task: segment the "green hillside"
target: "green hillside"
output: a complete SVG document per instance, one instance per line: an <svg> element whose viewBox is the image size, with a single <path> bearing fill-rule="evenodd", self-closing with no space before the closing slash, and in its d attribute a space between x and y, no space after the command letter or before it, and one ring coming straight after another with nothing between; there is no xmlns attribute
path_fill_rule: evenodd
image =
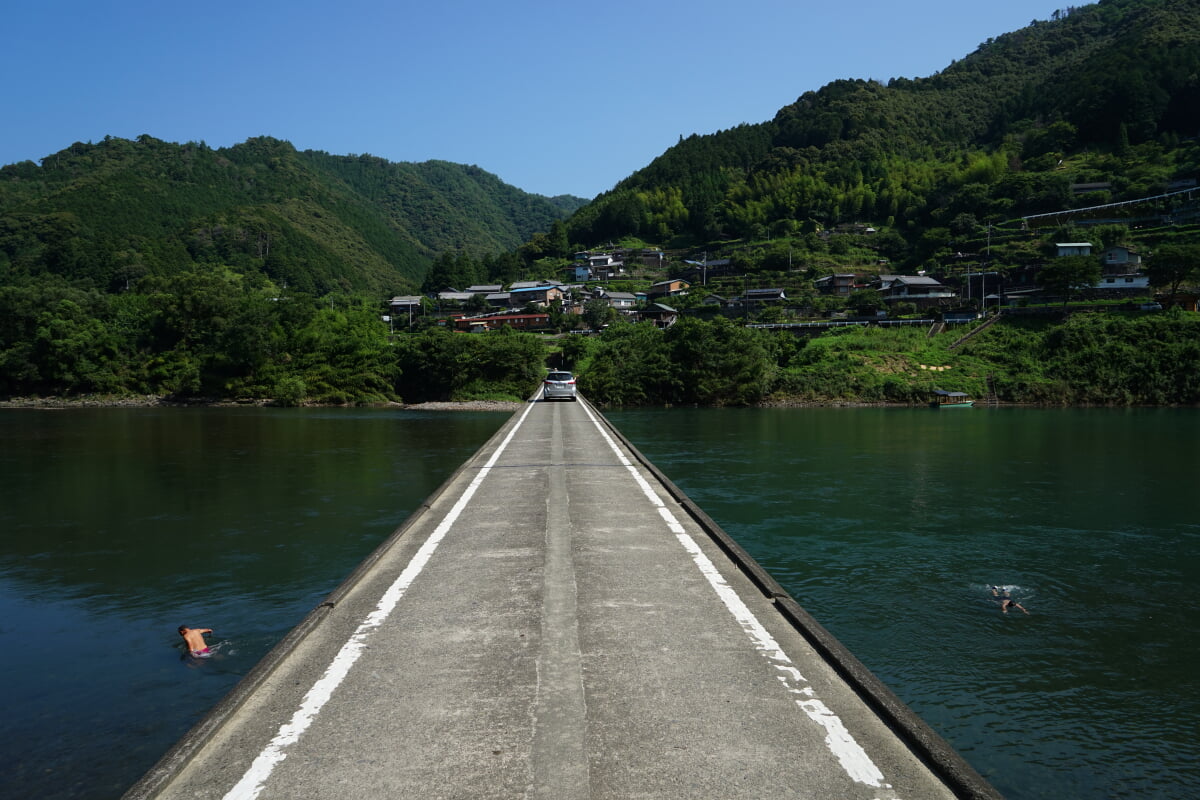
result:
<svg viewBox="0 0 1200 800"><path fill-rule="evenodd" d="M1133 228L1170 214L1174 223L1193 221L1199 211L1193 194L1182 193L1156 202L1139 202L1119 211L1069 214L1025 224L1021 217L1144 199L1194 185L1200 171L1200 2L1196 0L1106 0L1053 14L1053 18L995 38L931 77L889 81L840 80L803 95L765 122L685 139L573 216L567 225L572 242L587 243L632 237L680 248L791 237L796 258L825 253L800 234L854 222L870 223L885 234L874 247L901 268L939 268L948 252L985 252L1003 264L1028 262L1037 252L1028 235L1032 227L1095 223L1097 219ZM1080 191L1080 184L1095 184L1094 191ZM1168 240L1181 232L1163 231Z"/></svg>
<svg viewBox="0 0 1200 800"><path fill-rule="evenodd" d="M77 144L43 159L41 165L25 162L0 168L0 279L9 283L52 273L108 291L124 289L146 276L167 277L197 266L223 266L313 295L343 290L379 295L416 289L437 253L460 250L486 255L511 249L576 208L583 201L529 195L478 168L441 162L393 163L371 156L334 156L319 152L299 152L287 142L260 137L229 148L213 149L201 143L174 144L143 136L134 141L111 138L92 144Z"/></svg>

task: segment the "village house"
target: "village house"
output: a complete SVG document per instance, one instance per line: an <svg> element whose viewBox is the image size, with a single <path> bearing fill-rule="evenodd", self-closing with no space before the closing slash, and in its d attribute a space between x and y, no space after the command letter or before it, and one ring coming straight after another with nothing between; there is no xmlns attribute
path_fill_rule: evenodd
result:
<svg viewBox="0 0 1200 800"><path fill-rule="evenodd" d="M1141 255L1135 250L1126 246L1119 245L1108 248L1103 254L1103 263L1106 273L1111 267L1115 274L1124 274L1136 271L1142 263Z"/></svg>
<svg viewBox="0 0 1200 800"><path fill-rule="evenodd" d="M395 296L389 302L389 315L383 319L393 326L398 323L402 325L411 325L413 318L423 311L421 302L424 298L420 296Z"/></svg>
<svg viewBox="0 0 1200 800"><path fill-rule="evenodd" d="M610 276L614 276L624 272L624 262L611 253L588 254L587 262L592 271L593 279L606 280Z"/></svg>
<svg viewBox="0 0 1200 800"><path fill-rule="evenodd" d="M611 307L619 311L631 311L637 304L638 298L635 294L626 292L612 292L602 289L598 289L595 297L606 300Z"/></svg>
<svg viewBox="0 0 1200 800"><path fill-rule="evenodd" d="M1182 291L1172 295L1167 295L1162 298L1164 307L1177 307L1185 311L1196 312L1200 309L1200 294L1193 292Z"/></svg>
<svg viewBox="0 0 1200 800"><path fill-rule="evenodd" d="M579 281L586 281L592 279L592 269L585 263L576 263L565 268L564 273L567 280L572 282Z"/></svg>
<svg viewBox="0 0 1200 800"><path fill-rule="evenodd" d="M747 289L739 300L740 304L745 305L758 305L784 302L788 299L783 288L759 288L757 289Z"/></svg>
<svg viewBox="0 0 1200 800"><path fill-rule="evenodd" d="M513 282L509 287L509 291L521 290L542 287L549 287L553 286L562 288L563 284L558 281L542 279L542 280L521 281Z"/></svg>
<svg viewBox="0 0 1200 800"><path fill-rule="evenodd" d="M672 326L678 319L678 312L673 308L660 303L653 303L638 313L638 319L652 322L659 328L667 328Z"/></svg>
<svg viewBox="0 0 1200 800"><path fill-rule="evenodd" d="M1099 289L1118 290L1137 290L1141 293L1150 288L1148 275L1133 273L1129 274L1105 274L1093 288Z"/></svg>
<svg viewBox="0 0 1200 800"><path fill-rule="evenodd" d="M615 279L625 274L624 265L617 262L613 264L597 266L591 268L591 279L598 281L606 281Z"/></svg>
<svg viewBox="0 0 1200 800"><path fill-rule="evenodd" d="M486 303L491 307L499 309L507 309L511 304L511 295L507 292L498 291L486 294L484 298Z"/></svg>
<svg viewBox="0 0 1200 800"><path fill-rule="evenodd" d="M816 280L814 284L818 292L825 295L848 296L854 290L857 276L851 273L840 273L825 276Z"/></svg>
<svg viewBox="0 0 1200 800"><path fill-rule="evenodd" d="M675 296L686 294L691 285L688 281L678 278L674 278L654 283L647 291L648 298Z"/></svg>
<svg viewBox="0 0 1200 800"><path fill-rule="evenodd" d="M545 328L549 326L549 315L545 313L533 313L529 314L498 314L475 316L466 316L458 318L455 323L458 330L463 331L477 332L508 327L520 330L529 330Z"/></svg>
<svg viewBox="0 0 1200 800"><path fill-rule="evenodd" d="M1057 257L1078 256L1090 256L1092 253L1092 244L1089 242L1079 242L1075 243L1055 243Z"/></svg>
<svg viewBox="0 0 1200 800"><path fill-rule="evenodd" d="M411 313L418 313L421 309L421 302L424 298L420 296L398 296L392 298L389 302L390 311L393 316L402 316Z"/></svg>
<svg viewBox="0 0 1200 800"><path fill-rule="evenodd" d="M885 302L889 302L902 300L916 303L921 306L935 305L944 300L957 299L957 291L928 276L880 275L877 284L872 285L880 291Z"/></svg>
<svg viewBox="0 0 1200 800"><path fill-rule="evenodd" d="M508 293L510 297L509 304L515 307L522 307L529 303L533 303L542 306L548 306L553 300L562 300L564 295L560 284L527 286L525 285L513 284Z"/></svg>
<svg viewBox="0 0 1200 800"><path fill-rule="evenodd" d="M1107 248L1102 255L1102 277L1094 288L1098 289L1131 291L1136 290L1143 292L1150 288L1148 276L1140 272L1142 257L1135 249L1120 245Z"/></svg>
<svg viewBox="0 0 1200 800"><path fill-rule="evenodd" d="M624 262L612 253L591 253L586 251L575 254L573 264L564 271L568 281L604 281L613 279L624 274Z"/></svg>
<svg viewBox="0 0 1200 800"><path fill-rule="evenodd" d="M639 252L636 257L643 266L655 268L660 268L665 266L667 262L665 253L660 250L654 249L644 249Z"/></svg>

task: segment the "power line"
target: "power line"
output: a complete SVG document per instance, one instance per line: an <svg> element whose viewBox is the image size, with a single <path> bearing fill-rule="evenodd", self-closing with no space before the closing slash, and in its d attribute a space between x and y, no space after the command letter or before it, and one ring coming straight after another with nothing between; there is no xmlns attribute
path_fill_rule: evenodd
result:
<svg viewBox="0 0 1200 800"><path fill-rule="evenodd" d="M1023 222L1050 217L1062 217L1105 209L1116 208L1157 201L1180 195L1190 195L1197 190L1197 186L1190 188L1143 198L1076 209L1067 209L1054 212L1024 216L1020 218Z"/></svg>

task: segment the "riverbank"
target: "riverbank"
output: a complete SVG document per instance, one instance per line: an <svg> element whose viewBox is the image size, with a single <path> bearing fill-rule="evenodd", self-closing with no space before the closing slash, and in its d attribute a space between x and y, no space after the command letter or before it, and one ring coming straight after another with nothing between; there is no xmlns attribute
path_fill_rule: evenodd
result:
<svg viewBox="0 0 1200 800"><path fill-rule="evenodd" d="M76 397L19 397L0 400L0 408L40 409L45 410L81 408L140 408L169 407L176 408L199 407L270 407L274 404L265 400L243 401L219 400L175 400L165 397L153 395L120 396L116 395L85 395ZM512 413L523 407L525 403L510 401L453 401L410 404L396 403L373 404L369 407L389 408L418 411L476 411ZM311 407L337 407L333 406L319 406L315 404Z"/></svg>

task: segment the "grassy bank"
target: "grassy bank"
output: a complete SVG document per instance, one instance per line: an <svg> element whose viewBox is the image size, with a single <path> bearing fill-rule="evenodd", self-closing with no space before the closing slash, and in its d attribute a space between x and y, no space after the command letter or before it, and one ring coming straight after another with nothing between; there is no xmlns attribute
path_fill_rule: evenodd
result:
<svg viewBox="0 0 1200 800"><path fill-rule="evenodd" d="M721 321L684 320L665 332L642 326L616 326L598 338L571 342L563 354L579 372L582 391L599 403L618 405L663 404L740 405L752 404L921 403L937 388L987 397L990 382L1000 402L1063 405L1200 405L1200 314L1170 313L1081 313L1063 320L1022 317L1004 318L958 347L952 348L970 329L958 327L929 336L923 328L844 327L808 340L789 332L749 330Z"/></svg>

